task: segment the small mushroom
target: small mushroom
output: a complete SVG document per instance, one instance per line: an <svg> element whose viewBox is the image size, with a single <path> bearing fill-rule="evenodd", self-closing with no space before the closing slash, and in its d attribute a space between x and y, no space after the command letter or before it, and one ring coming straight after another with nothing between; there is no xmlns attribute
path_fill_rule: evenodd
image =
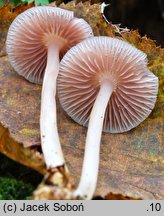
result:
<svg viewBox="0 0 164 216"><path fill-rule="evenodd" d="M120 133L128 131L135 127L145 120L152 110L156 100L158 89L158 78L151 72L147 68L147 55L128 43L121 40L108 37L92 37L80 43L69 50L62 60L60 66L60 70L58 78L58 85L59 99L63 108L71 117L74 120L80 124L88 127L84 157L82 172L80 182L75 194L83 199L91 199L95 191L98 176L100 148L100 143L102 131L113 133Z"/></svg>
<svg viewBox="0 0 164 216"><path fill-rule="evenodd" d="M41 115L40 120L41 140L41 144L47 168L51 168L64 165L65 163L60 143L57 129L56 108L56 102L55 98L56 92L56 80L59 69L59 58L61 59L64 54L73 46L92 35L92 31L88 23L86 23L83 19L75 18L73 12L49 6L39 6L27 10L18 16L11 25L8 32L6 46L7 44L7 52L12 65L17 72L28 80L34 83L43 83L41 99Z"/></svg>

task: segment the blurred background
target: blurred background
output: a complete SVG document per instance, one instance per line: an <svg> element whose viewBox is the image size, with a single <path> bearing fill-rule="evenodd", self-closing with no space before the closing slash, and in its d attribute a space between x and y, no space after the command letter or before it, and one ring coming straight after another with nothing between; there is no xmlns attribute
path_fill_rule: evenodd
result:
<svg viewBox="0 0 164 216"><path fill-rule="evenodd" d="M101 0L91 0L91 3L104 2L105 4L109 4L109 6L106 6L104 10L104 14L107 20L112 23L115 24L121 23L121 27L126 27L132 29L138 29L139 33L143 36L146 35L150 38L156 41L158 45L162 45L163 48L164 46L164 0ZM65 3L69 2L69 0L64 0ZM80 2L80 0L76 1Z"/></svg>
<svg viewBox="0 0 164 216"><path fill-rule="evenodd" d="M108 20L115 24L120 23L122 27L126 27L132 29L138 29L141 35L146 35L157 42L158 45L162 45L164 48L164 0L104 0L105 4L111 4L104 9L104 14Z"/></svg>

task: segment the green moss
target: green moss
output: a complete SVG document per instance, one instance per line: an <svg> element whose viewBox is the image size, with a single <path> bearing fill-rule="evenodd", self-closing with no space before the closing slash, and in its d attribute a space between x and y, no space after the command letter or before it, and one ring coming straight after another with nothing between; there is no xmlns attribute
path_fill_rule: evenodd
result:
<svg viewBox="0 0 164 216"><path fill-rule="evenodd" d="M8 158L0 153L0 200L5 199L9 199L13 200L20 199L30 199L30 197L32 193L37 186L41 181L43 177L38 173L35 171L16 162Z"/></svg>
<svg viewBox="0 0 164 216"><path fill-rule="evenodd" d="M23 181L14 179L12 177L11 179L9 178L0 177L0 200L13 200L28 199L34 189L31 184L25 183Z"/></svg>
<svg viewBox="0 0 164 216"><path fill-rule="evenodd" d="M37 135L40 133L36 130L32 129L27 129L25 128L21 130L20 129L19 133L30 136Z"/></svg>

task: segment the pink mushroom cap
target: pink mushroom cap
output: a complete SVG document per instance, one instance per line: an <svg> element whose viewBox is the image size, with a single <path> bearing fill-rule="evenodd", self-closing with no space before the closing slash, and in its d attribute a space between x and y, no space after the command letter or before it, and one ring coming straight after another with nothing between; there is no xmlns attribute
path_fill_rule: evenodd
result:
<svg viewBox="0 0 164 216"><path fill-rule="evenodd" d="M56 43L59 48L60 58L73 46L85 39L93 35L91 28L87 22L82 19L74 18L73 12L49 6L40 6L38 7L30 8L15 18L9 29L6 43L7 47L7 52L11 63L14 68L17 72L28 80L35 83L40 83L42 82L47 61L47 48L50 43Z"/></svg>
<svg viewBox="0 0 164 216"><path fill-rule="evenodd" d="M147 118L147 117L151 112L155 104L158 90L158 79L147 67L147 58L146 54L128 43L121 40L108 37L92 37L80 43L69 50L63 58L60 64L60 71L58 77L58 92L61 105L70 117L81 125L88 126L89 119L92 108L102 82L107 81L113 87L113 91L107 106L104 119L103 132L119 133L131 130Z"/></svg>

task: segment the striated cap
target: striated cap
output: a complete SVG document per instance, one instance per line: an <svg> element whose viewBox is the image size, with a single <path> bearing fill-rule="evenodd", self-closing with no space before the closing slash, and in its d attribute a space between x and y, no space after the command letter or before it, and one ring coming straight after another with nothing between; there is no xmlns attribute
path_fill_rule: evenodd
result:
<svg viewBox="0 0 164 216"><path fill-rule="evenodd" d="M89 121L90 114L95 100L100 88L100 86L104 80L108 80L108 82L114 89L107 106L104 120L103 131L114 133L118 133L127 131L135 127L144 120L145 120L152 110L155 104L158 90L158 79L147 67L147 55L128 43L120 40L108 37L92 37L82 42L69 50L63 58L60 65L60 70L58 78L58 92L61 105L71 118L80 124L87 126Z"/></svg>
<svg viewBox="0 0 164 216"><path fill-rule="evenodd" d="M47 60L47 48L51 42L55 43L58 47L60 54L60 58L73 46L85 39L93 35L91 28L87 22L82 19L74 18L73 12L49 6L39 6L27 10L18 16L13 22L10 27L8 32L6 44L7 48L7 52L12 65L16 71L30 81L36 83L41 83L43 78Z"/></svg>

